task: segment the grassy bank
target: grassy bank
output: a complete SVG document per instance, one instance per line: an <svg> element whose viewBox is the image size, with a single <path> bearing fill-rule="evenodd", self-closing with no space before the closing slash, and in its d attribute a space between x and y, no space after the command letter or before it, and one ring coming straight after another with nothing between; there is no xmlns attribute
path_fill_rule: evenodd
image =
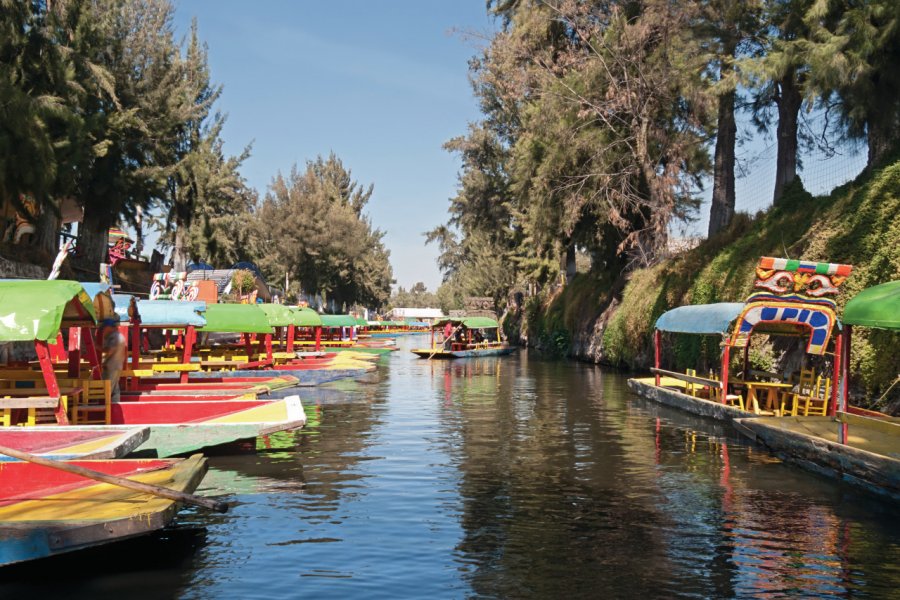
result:
<svg viewBox="0 0 900 600"><path fill-rule="evenodd" d="M527 308L524 320L531 340L575 356L633 368L647 368L651 360L653 323L662 312L679 305L744 300L751 290L757 261L763 255L852 264L856 269L844 284L840 307L862 289L887 281L900 279L900 160L883 168L870 172L822 197L811 197L798 182L789 189L781 205L754 217L739 214L729 229L688 252L654 266L633 272L619 295L610 283L591 275L581 275L551 302ZM851 363L858 392L876 398L900 373L900 334L859 328L854 343ZM674 336L670 359L679 368L696 366L718 354L717 340L695 336ZM758 347L753 350L755 363L765 367L774 359L770 348Z"/></svg>

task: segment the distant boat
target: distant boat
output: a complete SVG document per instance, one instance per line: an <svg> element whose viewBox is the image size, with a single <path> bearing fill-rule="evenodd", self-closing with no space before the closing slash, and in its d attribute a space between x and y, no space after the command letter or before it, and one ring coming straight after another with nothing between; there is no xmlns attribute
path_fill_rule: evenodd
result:
<svg viewBox="0 0 900 600"><path fill-rule="evenodd" d="M501 340L498 321L488 317L461 317L442 319L433 324L431 332L431 347L414 349L411 351L421 358L432 359L448 359L491 356L500 356L510 354L516 349ZM451 328L449 338L440 340L435 336L446 329L447 325Z"/></svg>

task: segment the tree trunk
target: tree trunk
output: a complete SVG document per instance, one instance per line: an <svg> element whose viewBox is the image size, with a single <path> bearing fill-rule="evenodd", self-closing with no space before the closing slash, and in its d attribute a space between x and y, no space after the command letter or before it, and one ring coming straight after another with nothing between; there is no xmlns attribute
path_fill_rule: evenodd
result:
<svg viewBox="0 0 900 600"><path fill-rule="evenodd" d="M566 248L565 263L565 269L566 283L569 284L575 276L577 272L576 263L576 250L574 242L570 242Z"/></svg>
<svg viewBox="0 0 900 600"><path fill-rule="evenodd" d="M108 262L108 231L113 223L113 219L109 213L99 209L92 209L86 206L83 220L79 227L77 250L79 266L85 271L84 275L90 280L98 281L100 264Z"/></svg>
<svg viewBox="0 0 900 600"><path fill-rule="evenodd" d="M185 242L185 233L186 229L182 224L176 223L173 254L173 272L185 272L188 264L188 254Z"/></svg>
<svg viewBox="0 0 900 600"><path fill-rule="evenodd" d="M727 227L733 218L735 211L735 178L734 174L735 160L736 129L735 114L735 92L731 91L721 96L719 100L719 105L714 164L714 180L708 231L708 238Z"/></svg>
<svg viewBox="0 0 900 600"><path fill-rule="evenodd" d="M135 231L136 235L134 251L136 256L140 258L142 254L145 241L144 239L143 222L143 209L141 206L137 206L135 216Z"/></svg>
<svg viewBox="0 0 900 600"><path fill-rule="evenodd" d="M49 206L45 205L36 223L36 243L42 252L53 259L56 255L58 250L58 236L60 229L60 220L56 212Z"/></svg>
<svg viewBox="0 0 900 600"><path fill-rule="evenodd" d="M778 205L786 187L795 179L797 174L798 126L798 114L802 104L802 98L796 78L796 73L794 69L790 69L788 73L778 82L779 92L776 102L778 110L776 171L773 204Z"/></svg>
<svg viewBox="0 0 900 600"><path fill-rule="evenodd" d="M896 129L889 123L885 123L885 119L871 119L867 124L867 141L868 149L867 168L871 168L880 164L893 149Z"/></svg>

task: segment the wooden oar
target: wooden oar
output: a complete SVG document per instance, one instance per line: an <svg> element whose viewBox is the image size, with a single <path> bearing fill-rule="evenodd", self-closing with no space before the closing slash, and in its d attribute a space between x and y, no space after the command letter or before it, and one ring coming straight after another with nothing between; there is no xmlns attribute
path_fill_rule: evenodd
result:
<svg viewBox="0 0 900 600"><path fill-rule="evenodd" d="M25 461L56 469L87 478L117 486L187 504L191 504L223 513L228 512L228 504L226 503L170 489L165 487L153 485L103 473L76 465L51 460L25 452L11 448L0 446L0 453Z"/></svg>
<svg viewBox="0 0 900 600"><path fill-rule="evenodd" d="M442 345L448 341L448 340L452 340L453 335L464 325L461 324L455 328L451 331L450 335L446 337L442 343ZM440 348L436 348L428 357L427 360L429 360L438 352Z"/></svg>

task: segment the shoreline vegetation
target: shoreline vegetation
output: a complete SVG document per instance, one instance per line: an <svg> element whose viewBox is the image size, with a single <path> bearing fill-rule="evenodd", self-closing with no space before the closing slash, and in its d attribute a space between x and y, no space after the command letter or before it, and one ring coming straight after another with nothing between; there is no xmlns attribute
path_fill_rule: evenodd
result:
<svg viewBox="0 0 900 600"><path fill-rule="evenodd" d="M854 272L845 283L839 308L861 290L899 277L900 269L900 160L864 174L826 196L812 197L797 180L787 189L783 204L754 216L738 215L727 230L649 268L637 269L614 281L589 273L578 274L567 287L528 298L521 310L510 312L504 324L507 335L537 349L586 361L634 370L647 370L653 363L652 348L653 325L661 313L680 305L744 300L751 290L758 256L785 254L807 260L833 260L854 265ZM890 386L900 369L900 337L894 332L861 329L853 341L851 394L860 406L885 410L893 414L900 412L896 395L885 398L878 405L872 404ZM719 340L695 336L675 336L664 361L679 370L715 363ZM759 369L772 369L781 356L777 347L769 343L751 348L751 365Z"/></svg>

